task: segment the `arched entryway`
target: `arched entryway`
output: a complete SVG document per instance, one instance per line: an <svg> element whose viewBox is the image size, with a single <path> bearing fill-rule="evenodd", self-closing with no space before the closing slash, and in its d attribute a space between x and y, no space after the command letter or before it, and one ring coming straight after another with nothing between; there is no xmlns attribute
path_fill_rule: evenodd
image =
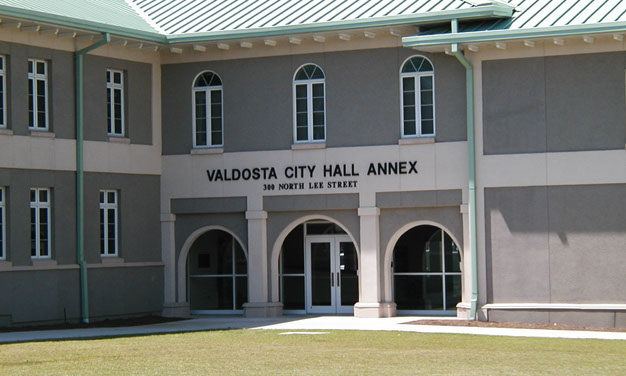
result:
<svg viewBox="0 0 626 376"><path fill-rule="evenodd" d="M406 230L397 240L393 248L391 264L391 277L393 301L397 304L397 314L456 315L456 306L461 300L462 287L461 254L460 250L450 235L441 227L433 225L419 225Z"/></svg>
<svg viewBox="0 0 626 376"><path fill-rule="evenodd" d="M283 305L283 312L289 314L317 313L322 314L352 314L354 305L358 301L359 293L358 273L359 267L357 250L352 238L343 227L330 221L317 219L298 224L285 237L281 247L278 260L279 298Z"/></svg>
<svg viewBox="0 0 626 376"><path fill-rule="evenodd" d="M195 239L189 249L186 261L187 292L187 299L192 313L201 314L220 314L243 313L243 305L247 300L248 287L247 274L247 257L241 245L235 237L228 232L218 229L213 229L203 233Z"/></svg>

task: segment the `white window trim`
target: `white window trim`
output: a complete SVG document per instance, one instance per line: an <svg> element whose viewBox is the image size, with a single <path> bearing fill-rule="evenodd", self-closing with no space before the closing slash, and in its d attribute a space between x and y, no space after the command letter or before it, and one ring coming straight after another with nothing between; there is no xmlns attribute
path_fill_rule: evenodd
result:
<svg viewBox="0 0 626 376"><path fill-rule="evenodd" d="M103 217L104 223L100 223L100 227L104 225L104 249L100 249L100 257L117 257L119 254L119 213L118 209L119 195L117 190L101 190L99 193L104 195L104 202L99 202L99 210L106 210ZM114 250L112 253L109 248L108 239L109 235L108 230L108 210L113 210L115 219L114 228ZM115 197L115 202L113 203L108 202L108 193L114 193Z"/></svg>
<svg viewBox="0 0 626 376"><path fill-rule="evenodd" d="M7 97L6 88L6 74L7 68L6 64L7 60L5 55L0 55L0 59L2 62L2 69L0 69L0 76L2 76L2 87L1 85L2 93L2 98L0 99L2 102L2 108L4 109L3 114L0 118L0 129L7 129L7 108L6 95Z"/></svg>
<svg viewBox="0 0 626 376"><path fill-rule="evenodd" d="M214 72L210 71L201 71L194 79L192 83L192 136L193 148L203 149L214 148L223 148L225 132L224 127L224 107L223 84L219 85L199 87L194 87L195 83L200 76L205 73L210 72L216 75L222 82L221 77ZM220 144L212 145L211 116L211 93L219 90L221 98L221 125L222 139ZM205 125L207 130L206 135L206 145L196 145L196 92L205 92L205 100L206 118Z"/></svg>
<svg viewBox="0 0 626 376"><path fill-rule="evenodd" d="M48 72L48 64L46 60L38 59L28 59L28 62L32 62L33 66L33 73L28 73L29 85L33 84L29 81L33 80L35 84L33 87L33 118L29 120L29 130L41 130L45 131L49 130L49 117ZM44 81L45 110L45 127L39 126L38 121L37 87L36 82L39 81ZM45 72L44 74L40 74L36 73L37 63L43 63ZM32 125L30 124L32 120Z"/></svg>
<svg viewBox="0 0 626 376"><path fill-rule="evenodd" d="M400 91L400 99L401 103L400 107L401 125L401 138L436 137L436 116L435 89L436 91L434 65L431 60L421 55L413 55L404 60L404 61L400 66L400 83L399 87ZM432 78L433 114L433 133L424 134L422 131L421 105L419 105L421 101L420 78L425 76L429 76ZM404 107L403 78L407 77L414 77L415 103L415 108L416 134L405 134L404 119ZM402 73L402 69L409 60L416 57L425 59L433 66L433 70L428 72L414 72Z"/></svg>
<svg viewBox="0 0 626 376"><path fill-rule="evenodd" d="M0 222L1 220L0 228L0 232L2 239L2 244L0 244L0 260L6 260L6 245L7 241L6 234L6 207L5 203L6 199L6 190L4 186L0 186Z"/></svg>
<svg viewBox="0 0 626 376"><path fill-rule="evenodd" d="M326 142L327 137L327 124L326 115L327 111L326 96L325 73L318 64L310 63L306 63L297 68L294 74L293 81L292 95L293 97L293 140L294 144L311 143L322 143ZM313 138L313 84L319 84L319 83L323 84L324 110L324 138L315 140ZM297 140L297 133L296 86L307 84L307 140ZM323 79L296 80L296 75L303 67L309 65L315 65L324 75Z"/></svg>
<svg viewBox="0 0 626 376"><path fill-rule="evenodd" d="M107 69L107 71L110 75L111 81L107 81L106 88L107 86L107 91L111 90L111 103L109 104L111 113L111 117L108 121L107 128L107 135L112 136L125 136L125 119L124 112L125 114L124 97L125 94L124 89L124 72L121 70L111 69ZM120 90L121 94L121 104L120 108L121 114L120 113L121 125L121 133L115 133L115 113L114 90ZM121 77L121 84L114 83L114 73L119 73Z"/></svg>
<svg viewBox="0 0 626 376"><path fill-rule="evenodd" d="M52 230L51 221L51 188L31 188L30 191L35 190L35 201L30 201L30 209L35 208L35 232L35 256L31 255L31 259L51 259L51 228ZM41 226L40 213L39 208L47 208L47 228L48 226L47 235L47 255L42 255L42 252L40 242L41 238L40 231ZM41 191L47 191L47 202L40 202L39 199Z"/></svg>

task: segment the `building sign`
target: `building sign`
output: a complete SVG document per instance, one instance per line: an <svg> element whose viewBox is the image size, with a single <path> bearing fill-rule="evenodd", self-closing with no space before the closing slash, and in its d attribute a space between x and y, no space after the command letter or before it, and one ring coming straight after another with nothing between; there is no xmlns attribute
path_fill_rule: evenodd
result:
<svg viewBox="0 0 626 376"><path fill-rule="evenodd" d="M269 167L236 168L224 169L210 169L206 171L209 182L264 181L263 190L296 190L311 189L356 188L358 183L356 179L362 176L381 176L418 174L417 161L399 161L395 162L372 162L365 166L360 166L354 163L346 164L303 165L289 166L283 168ZM296 180L306 179L305 183Z"/></svg>

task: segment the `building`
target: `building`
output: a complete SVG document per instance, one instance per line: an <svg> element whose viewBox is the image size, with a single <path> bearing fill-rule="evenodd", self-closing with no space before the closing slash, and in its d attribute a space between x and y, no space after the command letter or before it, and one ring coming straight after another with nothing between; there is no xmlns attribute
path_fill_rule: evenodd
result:
<svg viewBox="0 0 626 376"><path fill-rule="evenodd" d="M161 313L165 315L242 313L251 316L274 316L289 313L355 314L366 318L401 314L455 315L493 321L551 322L626 328L626 3L615 1L482 0L353 2L124 0L102 1L0 1L0 221L0 322L4 325Z"/></svg>

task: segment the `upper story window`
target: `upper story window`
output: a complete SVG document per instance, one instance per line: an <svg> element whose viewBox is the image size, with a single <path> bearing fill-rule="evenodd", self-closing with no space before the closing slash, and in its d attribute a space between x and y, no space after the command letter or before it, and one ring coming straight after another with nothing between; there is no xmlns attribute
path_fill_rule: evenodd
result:
<svg viewBox="0 0 626 376"><path fill-rule="evenodd" d="M0 55L0 128L6 128L7 123L6 118L6 61L5 56Z"/></svg>
<svg viewBox="0 0 626 376"><path fill-rule="evenodd" d="M0 260L4 260L6 257L6 225L5 204L5 191L4 187L0 187Z"/></svg>
<svg viewBox="0 0 626 376"><path fill-rule="evenodd" d="M107 69L106 74L107 82L106 86L107 90L107 121L108 127L107 134L113 136L124 136L124 76L123 71L110 69Z"/></svg>
<svg viewBox="0 0 626 376"><path fill-rule="evenodd" d="M118 192L114 190L102 190L99 192L100 226L100 254L103 256L118 256Z"/></svg>
<svg viewBox="0 0 626 376"><path fill-rule="evenodd" d="M319 66L312 64L308 64L301 67L295 74L293 94L294 98L294 142L306 142L325 141L325 76L322 70Z"/></svg>
<svg viewBox="0 0 626 376"><path fill-rule="evenodd" d="M419 56L414 56L404 62L400 75L402 91L402 137L434 136L435 132L434 103L434 71L431 62L426 58Z"/></svg>
<svg viewBox="0 0 626 376"><path fill-rule="evenodd" d="M33 130L48 130L48 80L48 69L46 60L32 59L28 59L28 90L29 128Z"/></svg>
<svg viewBox="0 0 626 376"><path fill-rule="evenodd" d="M223 145L223 127L222 104L222 82L218 75L212 72L207 71L202 73L196 78L193 88L193 131L194 135L193 142L193 147L218 147Z"/></svg>
<svg viewBox="0 0 626 376"><path fill-rule="evenodd" d="M50 258L51 228L51 212L50 214L51 205L50 188L30 188L30 195L31 229L31 258Z"/></svg>

